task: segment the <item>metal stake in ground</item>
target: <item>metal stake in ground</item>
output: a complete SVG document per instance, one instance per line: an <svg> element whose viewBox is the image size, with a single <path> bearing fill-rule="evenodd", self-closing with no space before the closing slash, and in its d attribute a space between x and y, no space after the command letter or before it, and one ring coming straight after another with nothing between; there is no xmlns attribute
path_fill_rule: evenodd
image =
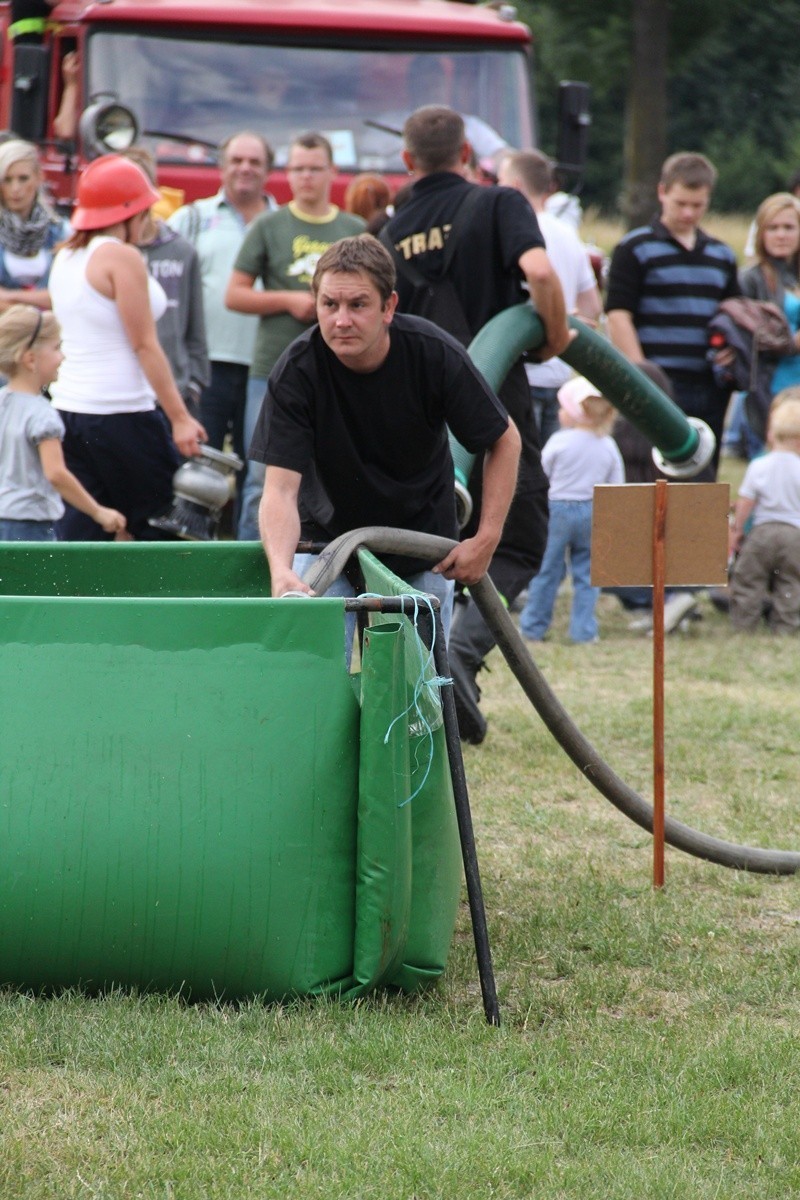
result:
<svg viewBox="0 0 800 1200"><path fill-rule="evenodd" d="M653 762L654 784L653 815L653 886L659 889L664 885L665 760L664 735L664 666L665 644L664 611L667 498L667 484L665 480L656 480L655 487L652 560L653 586L652 600L653 660Z"/></svg>
<svg viewBox="0 0 800 1200"><path fill-rule="evenodd" d="M479 869L453 691L452 687L444 686L441 691L445 732L471 917L484 1010L487 1022L497 1027L501 1023ZM441 616L437 611L433 650L435 666L440 677L445 678L450 675Z"/></svg>

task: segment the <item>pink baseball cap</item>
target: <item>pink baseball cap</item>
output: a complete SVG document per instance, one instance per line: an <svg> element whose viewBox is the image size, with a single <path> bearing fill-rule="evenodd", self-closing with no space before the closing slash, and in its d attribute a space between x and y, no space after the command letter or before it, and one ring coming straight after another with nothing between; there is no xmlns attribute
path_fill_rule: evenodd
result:
<svg viewBox="0 0 800 1200"><path fill-rule="evenodd" d="M586 413L583 407L583 401L590 397L602 398L602 393L598 387L582 376L576 376L562 385L557 394L559 404L573 420L580 423L586 421Z"/></svg>

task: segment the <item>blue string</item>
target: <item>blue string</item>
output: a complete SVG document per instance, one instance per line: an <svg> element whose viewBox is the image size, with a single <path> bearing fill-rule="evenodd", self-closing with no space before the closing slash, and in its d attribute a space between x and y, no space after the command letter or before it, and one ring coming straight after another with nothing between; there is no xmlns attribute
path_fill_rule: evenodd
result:
<svg viewBox="0 0 800 1200"><path fill-rule="evenodd" d="M412 698L406 708L391 721L383 740L387 744L395 724L413 712L418 722L424 729L423 742L428 747L428 759L423 777L418 786L408 798L398 804L398 807L404 807L412 801L424 787L432 769L434 754L433 731L419 703L423 693L427 692L429 701L435 704L439 704L437 689L443 686L452 686L453 680L449 677L443 677L433 674L429 679L426 676L434 661L433 651L437 634L437 624L433 621L433 634L431 645L426 654L423 653L424 642L417 631L421 605L425 605L432 616L435 614L430 597L423 595L410 595L403 598L412 600L414 605L413 625L417 634L416 641L419 658L419 673L415 683ZM419 767L418 755L421 748L420 743L415 750L415 768ZM363 593L361 598L380 598L378 593Z"/></svg>

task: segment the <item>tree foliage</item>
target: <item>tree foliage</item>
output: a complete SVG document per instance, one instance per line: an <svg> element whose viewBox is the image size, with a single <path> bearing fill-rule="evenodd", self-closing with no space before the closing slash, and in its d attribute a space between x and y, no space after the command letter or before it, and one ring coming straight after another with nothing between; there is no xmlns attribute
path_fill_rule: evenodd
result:
<svg viewBox="0 0 800 1200"><path fill-rule="evenodd" d="M667 92L667 153L690 148L708 154L720 172L713 204L721 211L751 211L768 193L783 187L787 176L800 166L800 71L796 52L800 39L800 4L795 0L774 0L760 7L747 0L671 0ZM520 17L530 25L536 38L535 61L542 147L551 153L555 148L556 93L559 79L585 79L592 85L592 117L589 163L583 188L585 200L609 211L619 210L624 186L623 147L631 65L633 0L604 0L602 7L593 0L519 0Z"/></svg>

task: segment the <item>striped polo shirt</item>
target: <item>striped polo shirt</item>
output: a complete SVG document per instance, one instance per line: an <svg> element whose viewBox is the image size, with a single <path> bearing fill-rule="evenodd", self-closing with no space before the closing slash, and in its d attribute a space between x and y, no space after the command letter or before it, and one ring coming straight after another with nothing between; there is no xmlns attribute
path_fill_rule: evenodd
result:
<svg viewBox="0 0 800 1200"><path fill-rule="evenodd" d="M614 251L610 267L606 311L621 309L631 313L644 356L660 365L671 377L688 382L709 382L711 377L707 356L707 325L722 299L739 294L736 259L730 247L698 229L694 248L690 251L674 238L660 220L655 220L652 225L635 229L625 236Z"/></svg>

